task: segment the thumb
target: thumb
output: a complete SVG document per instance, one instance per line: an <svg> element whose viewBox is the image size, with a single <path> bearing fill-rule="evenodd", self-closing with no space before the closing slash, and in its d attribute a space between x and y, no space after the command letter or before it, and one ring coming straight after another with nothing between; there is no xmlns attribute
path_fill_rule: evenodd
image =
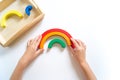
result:
<svg viewBox="0 0 120 80"><path fill-rule="evenodd" d="M74 52L74 51L72 47L70 46L69 45L69 47L70 50L73 56Z"/></svg>
<svg viewBox="0 0 120 80"><path fill-rule="evenodd" d="M38 49L35 54L36 57L40 55L42 52L43 54L44 49Z"/></svg>

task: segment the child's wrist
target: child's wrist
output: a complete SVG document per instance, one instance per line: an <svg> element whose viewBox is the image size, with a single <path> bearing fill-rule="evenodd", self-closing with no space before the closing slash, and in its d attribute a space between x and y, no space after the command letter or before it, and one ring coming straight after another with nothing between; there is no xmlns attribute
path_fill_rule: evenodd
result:
<svg viewBox="0 0 120 80"><path fill-rule="evenodd" d="M25 68L23 64L19 61L17 65L17 67L20 71L24 71Z"/></svg>
<svg viewBox="0 0 120 80"><path fill-rule="evenodd" d="M27 63L22 60L21 59L18 63L18 66L22 67L21 68L21 69L25 69L27 67Z"/></svg>
<svg viewBox="0 0 120 80"><path fill-rule="evenodd" d="M87 64L86 60L79 62L80 66L83 66Z"/></svg>

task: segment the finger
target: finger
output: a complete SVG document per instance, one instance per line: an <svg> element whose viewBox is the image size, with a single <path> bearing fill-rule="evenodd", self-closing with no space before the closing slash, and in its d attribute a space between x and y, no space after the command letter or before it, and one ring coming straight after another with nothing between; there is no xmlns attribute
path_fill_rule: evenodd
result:
<svg viewBox="0 0 120 80"><path fill-rule="evenodd" d="M77 49L78 47L79 49L79 46L75 39L71 38L71 40Z"/></svg>
<svg viewBox="0 0 120 80"><path fill-rule="evenodd" d="M37 42L38 42L41 36L40 34L39 36L35 37L34 41Z"/></svg>
<svg viewBox="0 0 120 80"><path fill-rule="evenodd" d="M74 50L70 45L69 49L70 47L72 54L72 56L77 56L79 54L76 53L77 49L78 48L74 48Z"/></svg>
<svg viewBox="0 0 120 80"><path fill-rule="evenodd" d="M86 49L86 45L82 42L84 48Z"/></svg>
<svg viewBox="0 0 120 80"><path fill-rule="evenodd" d="M72 47L70 45L69 48L71 51L73 55L74 51Z"/></svg>
<svg viewBox="0 0 120 80"><path fill-rule="evenodd" d="M33 40L31 38L29 41L28 39L27 46L28 46L32 44Z"/></svg>
<svg viewBox="0 0 120 80"><path fill-rule="evenodd" d="M41 39L42 37L42 35L39 35L37 39L38 43Z"/></svg>
<svg viewBox="0 0 120 80"><path fill-rule="evenodd" d="M27 46L31 45L30 44L30 39L27 43Z"/></svg>
<svg viewBox="0 0 120 80"><path fill-rule="evenodd" d="M84 44L85 43L80 40L77 41L85 48L86 48L86 45Z"/></svg>
<svg viewBox="0 0 120 80"><path fill-rule="evenodd" d="M78 41L79 46L83 46L82 41L78 39L77 38L77 43Z"/></svg>
<svg viewBox="0 0 120 80"><path fill-rule="evenodd" d="M30 45L32 45L34 41L34 39L31 39L30 41Z"/></svg>
<svg viewBox="0 0 120 80"><path fill-rule="evenodd" d="M32 44L35 49L37 49L39 42L38 44L39 38L41 36L38 36L34 38Z"/></svg>
<svg viewBox="0 0 120 80"><path fill-rule="evenodd" d="M27 44L30 44L30 40L28 40Z"/></svg>
<svg viewBox="0 0 120 80"><path fill-rule="evenodd" d="M38 37L35 37L33 43L35 44L37 41Z"/></svg>
<svg viewBox="0 0 120 80"><path fill-rule="evenodd" d="M37 46L38 46L42 38L41 34L40 36L38 36L37 42Z"/></svg>
<svg viewBox="0 0 120 80"><path fill-rule="evenodd" d="M35 54L35 57L39 56L42 52L43 54L44 49L38 49Z"/></svg>
<svg viewBox="0 0 120 80"><path fill-rule="evenodd" d="M80 43L77 38L76 42L77 42L80 47L81 45Z"/></svg>
<svg viewBox="0 0 120 80"><path fill-rule="evenodd" d="M39 45L41 40L42 36L38 36L38 38L35 44L36 47L38 48Z"/></svg>

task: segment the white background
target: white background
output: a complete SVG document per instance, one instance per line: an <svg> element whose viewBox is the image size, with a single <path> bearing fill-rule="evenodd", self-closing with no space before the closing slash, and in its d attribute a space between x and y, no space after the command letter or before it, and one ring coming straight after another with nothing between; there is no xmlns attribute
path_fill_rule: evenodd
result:
<svg viewBox="0 0 120 80"><path fill-rule="evenodd" d="M70 33L74 38L81 39L87 45L87 49L86 54L87 60L91 68L95 74L98 80L120 80L119 74L120 70L120 62L119 64L120 58L120 53L119 49L120 45L120 34L120 28L119 30L120 24L120 4L119 0L35 0L35 1L43 11L45 14L45 16L42 22L38 24L33 28L13 43L13 44L6 48L1 47L0 45L0 80L9 80L10 77L16 65L20 58L23 54L26 48L26 44L28 40L38 35L51 28L55 27L64 29ZM45 45L45 50L43 54L36 59L25 71L23 75L23 80L84 80L80 70L78 68L75 62L71 56L70 58L70 53L68 49L66 47L65 49L61 51L61 47L57 46L58 47L53 47L49 52L45 51L47 50L48 41Z"/></svg>

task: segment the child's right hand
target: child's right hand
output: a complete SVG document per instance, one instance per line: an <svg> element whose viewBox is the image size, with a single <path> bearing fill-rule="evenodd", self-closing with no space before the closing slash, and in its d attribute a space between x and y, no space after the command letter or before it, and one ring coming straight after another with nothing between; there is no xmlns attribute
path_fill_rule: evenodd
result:
<svg viewBox="0 0 120 80"><path fill-rule="evenodd" d="M22 63L23 68L25 68L34 60L43 52L43 49L38 49L39 44L41 40L42 36L39 36L35 38L28 41L26 50L24 54L21 58L19 62L21 65Z"/></svg>
<svg viewBox="0 0 120 80"><path fill-rule="evenodd" d="M74 50L70 45L70 49L72 53L72 54L75 58L80 64L86 62L86 58L85 60L86 54L86 47L84 43L82 41L73 39L72 37L71 40L73 43L75 47Z"/></svg>

